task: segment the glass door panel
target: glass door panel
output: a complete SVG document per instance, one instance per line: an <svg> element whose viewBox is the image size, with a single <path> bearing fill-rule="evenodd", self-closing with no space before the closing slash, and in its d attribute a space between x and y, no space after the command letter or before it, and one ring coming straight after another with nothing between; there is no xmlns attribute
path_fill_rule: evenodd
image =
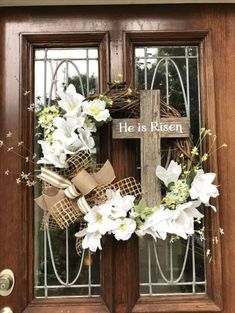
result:
<svg viewBox="0 0 235 313"><path fill-rule="evenodd" d="M194 46L144 46L135 48L135 84L138 89L159 89L162 101L178 110L182 116L188 116L190 120L191 133L193 134L193 141L197 141L199 132L200 116L199 117L200 107L198 65L198 47ZM196 232L194 236L189 237L187 241L170 236L165 241L159 240L155 241L150 237L139 240L140 270L140 295L176 294L187 294L206 293L205 268L205 259L203 235L203 225L195 225ZM161 139L162 166L164 166L171 139Z"/></svg>
<svg viewBox="0 0 235 313"><path fill-rule="evenodd" d="M77 296L88 297L100 295L100 253L93 254L87 251L83 250L78 254L76 250L76 239L74 235L80 228L79 223L75 223L68 228L62 230L55 224L49 223L49 227L45 228L42 223L43 219L43 211L35 204L35 297L39 298ZM59 88L65 88L71 83L76 87L76 91L86 97L89 94L98 92L99 88L99 75L98 48L92 47L85 48L35 49L35 86L34 91L36 108L53 105L58 98L57 92ZM41 195L41 187L39 183L35 189L35 198ZM35 140L39 138L40 132L35 120ZM36 141L35 142L35 151L38 157L40 154L40 148ZM98 158L97 151L92 151L94 157ZM39 168L36 164L35 168L36 174Z"/></svg>

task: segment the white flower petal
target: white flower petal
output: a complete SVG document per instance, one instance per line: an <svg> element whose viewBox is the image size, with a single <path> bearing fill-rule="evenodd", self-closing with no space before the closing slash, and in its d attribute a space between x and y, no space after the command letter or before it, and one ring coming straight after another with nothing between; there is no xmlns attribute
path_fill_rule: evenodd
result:
<svg viewBox="0 0 235 313"><path fill-rule="evenodd" d="M215 213L217 211L215 206L211 205L209 202L204 204L206 205L204 206L211 207L214 211Z"/></svg>
<svg viewBox="0 0 235 313"><path fill-rule="evenodd" d="M84 237L87 233L87 228L85 228L79 231L80 232L75 233L75 236L81 238L79 237Z"/></svg>
<svg viewBox="0 0 235 313"><path fill-rule="evenodd" d="M96 252L97 248L102 249L101 244L101 239L102 235L98 232L94 232L96 233L87 233L87 234L83 240L82 245L83 249L85 249L89 248L90 251L95 252Z"/></svg>
<svg viewBox="0 0 235 313"><path fill-rule="evenodd" d="M62 89L58 90L58 95L59 95L61 99L58 103L61 108L66 111L65 117L66 116L76 116L81 114L82 103L84 99L84 97L76 92L76 90L75 88L71 83L67 88L65 92Z"/></svg>
<svg viewBox="0 0 235 313"><path fill-rule="evenodd" d="M158 165L156 169L156 176L166 185L164 186L168 186L168 180L167 173L166 169L161 166Z"/></svg>
<svg viewBox="0 0 235 313"><path fill-rule="evenodd" d="M109 110L104 108L106 107L106 103L102 100L98 99L94 99L94 100L83 104L84 111L87 115L92 116L95 120L100 122L102 121L106 121L110 116Z"/></svg>
<svg viewBox="0 0 235 313"><path fill-rule="evenodd" d="M69 84L66 90L66 94L69 94L67 95L72 96L74 94L76 94L76 89L74 85L73 84Z"/></svg>
<svg viewBox="0 0 235 313"><path fill-rule="evenodd" d="M216 198L219 194L217 187L214 185L212 183L215 178L215 173L207 173L205 174L203 170L198 170L198 171L191 185L190 194L191 198L194 199L198 199L205 204L209 202L210 198L211 197Z"/></svg>
<svg viewBox="0 0 235 313"><path fill-rule="evenodd" d="M42 148L43 157L38 161L38 164L51 164L55 166L55 167L62 168L66 165L65 164L66 155L64 154L63 147L60 143L56 141L52 145L45 141L41 140L38 141Z"/></svg>
<svg viewBox="0 0 235 313"><path fill-rule="evenodd" d="M53 120L54 127L55 125L58 129L59 128L65 129L66 127L66 120L64 118L60 117L55 117Z"/></svg>
<svg viewBox="0 0 235 313"><path fill-rule="evenodd" d="M119 224L118 228L113 231L114 237L115 235L116 240L128 240L135 231L136 229L136 225L135 221L129 218L123 218Z"/></svg>
<svg viewBox="0 0 235 313"><path fill-rule="evenodd" d="M156 176L164 183L166 187L172 182L173 182L177 181L182 171L181 166L177 164L178 163L172 160L169 165L167 169L166 169L161 166L157 166L156 171Z"/></svg>

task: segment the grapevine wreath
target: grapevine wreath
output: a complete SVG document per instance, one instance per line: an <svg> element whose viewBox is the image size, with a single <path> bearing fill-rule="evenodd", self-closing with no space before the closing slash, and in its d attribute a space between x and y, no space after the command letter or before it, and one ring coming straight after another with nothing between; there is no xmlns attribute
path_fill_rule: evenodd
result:
<svg viewBox="0 0 235 313"><path fill-rule="evenodd" d="M164 167L156 163L156 179L160 180L163 189L161 202L150 208L142 196L141 185L132 177L127 177L115 182L115 175L112 165L108 160L102 165L96 163L93 157L95 146L94 136L98 128L112 120L112 116L118 116L130 118L137 118L140 114L140 92L129 88L122 82L116 81L110 86L108 91L102 94L90 96L86 98L76 92L75 87L71 84L66 88L58 91L58 100L52 106L45 106L36 112L37 121L43 135L38 142L42 150L42 156L38 163L42 165L38 178L42 181L42 195L34 200L45 211L42 224L44 229L65 228L78 221L81 225L80 229L75 235L77 239L77 248L89 249L94 252L102 247L102 238L106 235L112 235L118 240L127 240L134 234L140 237L147 235L164 240L169 234L186 239L195 232L194 223L203 219L202 207L216 209L210 203L210 199L219 196L218 187L213 184L216 174L203 171L203 166L213 149L215 137L212 141L212 145L207 153L201 154L201 143L207 136L211 136L211 131L205 128L201 129L199 142L194 147L191 138L172 140L165 159L166 163ZM161 117L180 117L177 110L161 101L160 109Z"/></svg>

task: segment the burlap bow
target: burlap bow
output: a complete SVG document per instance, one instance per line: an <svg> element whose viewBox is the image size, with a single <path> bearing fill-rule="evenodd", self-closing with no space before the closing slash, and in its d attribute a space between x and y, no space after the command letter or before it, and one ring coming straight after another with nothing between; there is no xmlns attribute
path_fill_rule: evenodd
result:
<svg viewBox="0 0 235 313"><path fill-rule="evenodd" d="M82 213L84 214L83 210L81 210L81 205L78 205L74 199L88 194L98 186L105 185L112 183L115 178L115 174L111 162L107 161L97 173L90 173L85 169L80 169L78 173L70 180L55 172L47 168L42 167L41 172L38 178L47 183L51 187L44 188L41 196L35 199L35 201L42 209L51 214L61 228L64 228L68 226L78 218Z"/></svg>
<svg viewBox="0 0 235 313"><path fill-rule="evenodd" d="M133 177L129 177L115 183L113 183L115 176L114 170L110 162L108 161L96 172L92 173L87 171L88 168L92 169L92 158L88 151L81 151L68 159L68 167L63 172L64 176L47 168L41 168L41 174L37 176L44 182L42 195L34 200L44 210L43 229L50 227L51 223L55 226L54 221L62 230L78 220L82 221L82 216L88 212L92 206L104 203L107 200L106 189L120 190L122 196L127 195L132 195L136 197L140 196L141 192L141 187ZM95 163L95 168L98 169L99 165Z"/></svg>

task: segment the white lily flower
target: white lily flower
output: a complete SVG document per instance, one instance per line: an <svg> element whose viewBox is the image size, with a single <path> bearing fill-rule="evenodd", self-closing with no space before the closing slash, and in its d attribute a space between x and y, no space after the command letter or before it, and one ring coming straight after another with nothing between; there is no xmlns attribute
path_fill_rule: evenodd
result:
<svg viewBox="0 0 235 313"><path fill-rule="evenodd" d="M87 115L92 116L97 122L106 121L110 116L110 114L108 109L106 109L106 104L103 100L97 99L92 100L94 101L85 102L87 103L83 105L84 111Z"/></svg>
<svg viewBox="0 0 235 313"><path fill-rule="evenodd" d="M87 230L88 229L84 229L75 234L76 237L84 237L83 241L82 242L82 248L85 249L89 248L88 249L93 252L96 252L97 248L101 250L102 250L101 243L102 234L97 231L92 233L88 233Z"/></svg>
<svg viewBox="0 0 235 313"><path fill-rule="evenodd" d="M210 197L216 198L219 194L218 190L216 186L212 184L217 174L213 173L206 173L201 169L199 170L198 170L196 175L191 185L190 194L191 198L193 199L197 199L199 198L201 202L207 205L208 205Z"/></svg>
<svg viewBox="0 0 235 313"><path fill-rule="evenodd" d="M90 251L95 252L96 252L97 248L101 250L102 250L101 244L101 240L102 236L98 231L94 233L87 233L87 234L84 239L82 243L82 248L85 249L89 248Z"/></svg>
<svg viewBox="0 0 235 313"><path fill-rule="evenodd" d="M88 223L87 232L89 233L93 233L98 231L101 235L103 235L115 228L116 226L115 222L109 217L111 211L107 209L108 208L102 205L101 205L99 206L94 206L84 217L85 221L89 222Z"/></svg>
<svg viewBox="0 0 235 313"><path fill-rule="evenodd" d="M175 234L185 239L187 239L188 235L190 235L194 234L194 218L200 219L204 216L195 208L200 207L201 201L197 200L194 201L190 201L186 203L177 205L175 210L172 210L166 209L166 211L169 211L172 215L170 220L168 220L168 227L167 232L170 233Z"/></svg>
<svg viewBox="0 0 235 313"><path fill-rule="evenodd" d="M66 121L71 124L78 129L85 126L84 125L86 118L84 116L80 116L78 117L68 117L67 116Z"/></svg>
<svg viewBox="0 0 235 313"><path fill-rule="evenodd" d="M82 126L84 122L84 118L83 117L77 118L71 118L65 119L61 117L55 117L53 121L54 126L58 128L53 132L53 138L54 140L58 140L62 142L66 145L70 145L74 143L77 140L78 136L75 132L77 128L81 127Z"/></svg>
<svg viewBox="0 0 235 313"><path fill-rule="evenodd" d="M62 144L58 141L54 141L53 144L48 143L47 141L40 140L37 142L41 145L42 149L43 157L36 163L41 164L51 164L58 168L62 168L65 166L66 158L66 154L64 153L64 149Z"/></svg>
<svg viewBox="0 0 235 313"><path fill-rule="evenodd" d="M121 217L125 217L127 216L127 212L133 209L135 197L130 195L122 196L121 197L120 190L115 191L111 190L107 190L106 193L108 200L103 204L109 209L111 209L111 214L110 214L113 219L117 219Z"/></svg>
<svg viewBox="0 0 235 313"><path fill-rule="evenodd" d="M95 147L95 142L89 130L83 129L85 128L80 128L79 131L78 138L76 142L79 148L79 150L90 150Z"/></svg>
<svg viewBox="0 0 235 313"><path fill-rule="evenodd" d="M67 88L65 92L61 88L58 92L58 96L59 95L61 99L58 103L61 108L66 111L65 117L66 116L77 116L81 115L81 110L83 103L84 105L83 100L85 99L82 95L77 93L75 88L74 85L70 84Z"/></svg>
<svg viewBox="0 0 235 313"><path fill-rule="evenodd" d="M150 234L154 239L159 238L165 240L167 235L168 221L171 217L171 213L169 210L165 210L164 207L156 208L156 207L152 209L154 209L154 213L148 216L147 217L143 225L137 230L136 229L136 234L140 237L142 237L147 234Z"/></svg>
<svg viewBox="0 0 235 313"><path fill-rule="evenodd" d="M60 140L61 142L65 142L68 144L70 144L74 142L77 138L77 136L75 132L76 128L77 128L75 124L73 123L68 122L67 120L61 117L55 117L53 121L54 126L57 128L53 133L53 139L56 140Z"/></svg>
<svg viewBox="0 0 235 313"><path fill-rule="evenodd" d="M135 231L136 227L136 224L134 220L130 218L126 218L122 219L118 219L117 222L118 224L116 229L112 231L117 241L118 240L128 240Z"/></svg>
<svg viewBox="0 0 235 313"><path fill-rule="evenodd" d="M81 150L82 145L80 140L78 139L76 139L73 143L68 145L65 143L63 143L64 150L65 154L72 155L76 153L77 151Z"/></svg>
<svg viewBox="0 0 235 313"><path fill-rule="evenodd" d="M164 183L167 188L170 183L177 181L182 171L181 166L176 162L172 160L169 165L167 169L161 166L157 166L156 171L156 176Z"/></svg>

